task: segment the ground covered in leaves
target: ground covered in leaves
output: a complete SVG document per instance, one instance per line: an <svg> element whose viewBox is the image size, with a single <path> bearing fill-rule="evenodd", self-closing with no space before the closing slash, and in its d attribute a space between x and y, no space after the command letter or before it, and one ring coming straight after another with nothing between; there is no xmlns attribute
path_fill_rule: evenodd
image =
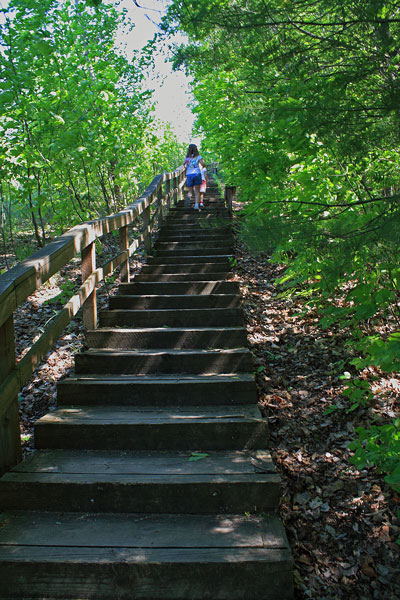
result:
<svg viewBox="0 0 400 600"><path fill-rule="evenodd" d="M341 395L344 385L341 375L351 369L345 345L347 332L320 329L318 316L310 311L301 317L302 305L301 298L286 296L274 280L283 273L283 267L269 262L268 257L252 256L243 244L238 243L234 278L240 282L250 345L254 356L256 377L262 411L269 422L273 457L282 478L282 497L280 509L294 556L296 598L320 600L353 599L400 599L399 547L396 542L400 535L399 498L385 483L383 477L372 468L359 471L349 463L349 442L355 438L355 428L362 424L369 425L372 415L379 423L388 420L398 411L400 380L382 376L376 386L377 393L369 406L347 413L348 401ZM21 412L21 433L25 453L32 451L32 433L35 420L56 406L56 382L68 374L73 364L74 354L84 346L84 331L79 313L19 395ZM79 285L79 262L73 262L21 305L15 316L17 352L19 359ZM99 308L106 307L109 295L115 293L119 278L98 289ZM132 264L133 271L139 271L145 259L139 253Z"/></svg>
<svg viewBox="0 0 400 600"><path fill-rule="evenodd" d="M349 442L356 438L355 428L361 425L369 426L372 417L382 423L394 416L399 407L400 380L381 376L370 406L347 413L349 402L341 393L346 384L342 374L352 370L345 346L347 332L320 328L318 315L310 311L302 316L302 299L287 295L274 281L283 274L283 267L269 262L267 257L251 256L245 246L237 243L235 277L240 282L250 345L255 359L256 376L262 410L269 423L273 458L281 475L283 484L280 510L294 555L296 598L321 600L352 599L400 599L400 548L396 541L400 535L399 506L400 500L374 468L359 471L349 463Z"/></svg>

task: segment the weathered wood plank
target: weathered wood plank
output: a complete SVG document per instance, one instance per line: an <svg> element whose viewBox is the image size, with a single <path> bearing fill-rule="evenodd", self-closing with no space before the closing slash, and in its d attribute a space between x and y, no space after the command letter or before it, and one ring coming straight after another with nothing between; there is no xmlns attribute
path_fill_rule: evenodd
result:
<svg viewBox="0 0 400 600"><path fill-rule="evenodd" d="M201 327L244 326L243 312L241 308L214 308L169 309L149 309L145 311L132 309L115 309L102 311L100 315L100 326L105 327L166 327Z"/></svg>
<svg viewBox="0 0 400 600"><path fill-rule="evenodd" d="M19 413L17 396L14 396L8 404L7 409L0 418L0 475L10 469L22 459L19 426Z"/></svg>
<svg viewBox="0 0 400 600"><path fill-rule="evenodd" d="M171 474L102 474L20 473L10 472L0 479L0 509L18 510L63 511L91 512L95 511L129 513L134 512L168 514L213 514L217 513L238 514L273 511L277 509L280 495L280 478L278 474L201 474L195 475Z"/></svg>
<svg viewBox="0 0 400 600"><path fill-rule="evenodd" d="M192 406L229 405L248 405L255 404L257 400L256 388L253 376L246 373L203 375L194 375L190 372L180 375L173 374L130 375L118 375L91 374L68 378L60 382L58 388L58 397L59 405L93 405L106 404L111 405L162 406L183 406L188 403L189 397Z"/></svg>
<svg viewBox="0 0 400 600"><path fill-rule="evenodd" d="M164 349L169 347L185 349L190 348L233 348L246 347L247 341L245 328L239 327L211 328L174 328L145 328L141 329L127 328L104 328L88 331L86 336L89 346L95 348L143 348Z"/></svg>
<svg viewBox="0 0 400 600"><path fill-rule="evenodd" d="M121 252L127 251L129 246L128 228L127 224L119 229L119 244ZM131 281L130 280L129 272L128 255L123 262L121 267L120 274L121 281L127 282Z"/></svg>
<svg viewBox="0 0 400 600"><path fill-rule="evenodd" d="M276 469L271 457L270 452L266 450L209 452L200 460L189 460L193 457L191 452L147 452L109 451L69 450L41 450L34 453L31 457L20 463L13 469L12 473L78 473L94 474L98 473L115 474L152 474L159 475L184 474L189 475L214 474L276 473Z"/></svg>
<svg viewBox="0 0 400 600"><path fill-rule="evenodd" d="M288 547L281 520L276 515L254 516L248 517L237 515L167 515L120 513L95 513L83 514L55 512L20 512L4 512L0 514L0 546L14 545L37 546L72 546L106 548L118 547L147 548L284 548Z"/></svg>
<svg viewBox="0 0 400 600"><path fill-rule="evenodd" d="M37 448L56 448L77 449L83 446L88 449L137 450L188 450L263 449L268 447L268 434L267 423L261 419L257 406L232 406L182 407L171 407L156 409L125 406L116 406L112 408L105 406L60 408L44 416L36 423L35 434L35 444Z"/></svg>
<svg viewBox="0 0 400 600"><path fill-rule="evenodd" d="M250 373L253 369L252 355L248 349L217 349L179 350L162 351L143 349L143 351L137 350L102 350L92 349L86 352L80 353L75 356L75 374L144 374L148 375L158 373L170 374L177 373L186 373L206 375L228 373Z"/></svg>
<svg viewBox="0 0 400 600"><path fill-rule="evenodd" d="M102 269L97 269L82 285L77 292L51 322L40 337L30 349L18 363L5 380L0 384L0 420L6 415L10 405L20 389L26 382L51 348L60 336L62 332L76 313L83 304L96 285L103 277Z"/></svg>
<svg viewBox="0 0 400 600"><path fill-rule="evenodd" d="M97 314L96 291L95 286L87 298L83 308L83 322L86 329L95 329L97 326ZM95 243L92 242L82 250L82 261L81 266L82 280L83 282L95 272L96 268L96 260Z"/></svg>
<svg viewBox="0 0 400 600"><path fill-rule="evenodd" d="M18 399L17 395L18 390L12 389L10 394L7 399L7 405L0 415L0 474L8 470L21 460L21 449L19 428ZM14 322L12 314L0 327L0 383L2 385L14 368L15 364Z"/></svg>
<svg viewBox="0 0 400 600"><path fill-rule="evenodd" d="M23 547L0 549L0 561L6 553L7 560L0 564L0 577L12 596L5 600L77 600L133 600L213 600L291 600L293 596L292 570L293 565L289 549L235 548L155 549L105 548L54 547Z"/></svg>
<svg viewBox="0 0 400 600"><path fill-rule="evenodd" d="M189 423L202 422L210 423L221 422L235 422L245 420L252 422L264 422L257 406L251 405L239 406L221 405L215 406L211 405L203 407L191 406L151 407L109 406L103 405L94 407L89 406L69 407L62 407L48 413L38 420L37 424L43 424L47 422L58 423L94 423L99 422L105 424L142 423L151 424L183 422Z"/></svg>

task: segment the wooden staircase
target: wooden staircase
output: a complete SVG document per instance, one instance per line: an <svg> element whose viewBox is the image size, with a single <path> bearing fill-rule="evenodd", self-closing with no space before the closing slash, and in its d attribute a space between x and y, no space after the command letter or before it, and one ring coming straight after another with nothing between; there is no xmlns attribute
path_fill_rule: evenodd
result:
<svg viewBox="0 0 400 600"><path fill-rule="evenodd" d="M156 246L156 254L131 283L121 284L118 296L111 298L109 310L100 314L100 328L86 332L89 350L76 356L75 374L58 385L59 407L38 421L35 428L35 453L0 479L0 599L17 600L209 600L292 599L292 559L282 524L275 514L279 498L279 481L268 451L268 429L258 410L251 355L248 351L237 282L227 281L232 251L232 237L228 215L212 183L206 198L206 207L201 213L179 205L169 212Z"/></svg>

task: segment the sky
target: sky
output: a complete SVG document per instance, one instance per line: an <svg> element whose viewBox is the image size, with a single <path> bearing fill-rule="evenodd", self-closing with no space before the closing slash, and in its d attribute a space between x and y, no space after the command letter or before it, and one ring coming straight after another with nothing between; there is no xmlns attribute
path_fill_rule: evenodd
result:
<svg viewBox="0 0 400 600"><path fill-rule="evenodd" d="M156 70L158 77L153 76L147 80L146 86L155 90L154 97L157 104L155 113L156 117L165 122L170 122L173 130L182 143L200 143L199 138L192 138L191 133L194 117L187 105L191 100L188 78L181 72L173 72L171 64L167 60L165 55L162 54L156 57ZM125 44L128 55L133 50L139 50L151 39L158 30L158 25L166 9L169 0L137 0L138 7L133 0L122 0L118 3L118 7L127 9L129 17L135 24L134 30L127 36L120 36L120 41ZM178 43L185 41L183 37L173 39Z"/></svg>
<svg viewBox="0 0 400 600"><path fill-rule="evenodd" d="M194 117L188 105L192 98L189 89L189 79L181 72L173 72L172 67L165 55L160 54L155 61L155 74L146 81L146 87L154 90L153 98L156 103L155 117L164 122L169 122L179 141L183 143L195 143L200 145L200 138L191 137ZM135 50L141 50L159 29L158 25L168 5L168 0L105 0L121 9L126 9L130 18L135 24L134 30L127 35L121 32L118 42L126 47L127 56ZM8 5L8 0L0 0L0 7L5 9ZM184 36L173 38L176 43L184 42Z"/></svg>

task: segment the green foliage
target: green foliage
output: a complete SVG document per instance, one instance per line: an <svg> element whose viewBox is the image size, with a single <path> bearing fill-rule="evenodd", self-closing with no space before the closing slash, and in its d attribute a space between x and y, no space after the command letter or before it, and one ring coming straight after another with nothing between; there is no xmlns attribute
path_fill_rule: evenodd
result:
<svg viewBox="0 0 400 600"><path fill-rule="evenodd" d="M379 471L387 473L385 480L396 492L400 492L400 419L398 418L389 424L380 426L375 425L368 429L361 427L356 430L358 435L358 440L350 443L348 447L356 453L350 460L357 468L362 469L367 466L375 465Z"/></svg>
<svg viewBox="0 0 400 600"><path fill-rule="evenodd" d="M19 261L21 261L27 258L32 254L33 254L35 250L35 246L32 244L26 244L26 243L23 245L19 245L15 246L15 253L18 260Z"/></svg>
<svg viewBox="0 0 400 600"><path fill-rule="evenodd" d="M352 405L346 410L347 414L352 412L361 406L366 407L372 399L373 395L370 389L370 384L368 381L357 378L352 380L346 388L342 391L342 395L347 398L348 398Z"/></svg>
<svg viewBox="0 0 400 600"><path fill-rule="evenodd" d="M363 2L327 0L282 1L172 0L164 25L166 33L184 29L189 41L174 49L174 64L193 77L197 131L205 137L202 152L211 152L220 163L227 183L236 186L244 206L240 221L242 238L256 252L271 252L273 260L288 265L281 283L320 312L322 327L344 328L351 334L348 350L355 357L351 364L360 369L372 364L386 372L398 372L400 364L400 333L390 333L400 321L400 188L399 107L400 95L400 26L397 3L369 0ZM347 411L351 412L370 403L369 384L360 377L350 382L344 393L348 400ZM396 439L396 428L380 432L379 445L383 455ZM327 409L326 414L340 409L339 403Z"/></svg>
<svg viewBox="0 0 400 600"><path fill-rule="evenodd" d="M11 208L7 216L25 228L27 219L31 221L38 245L44 244L47 225L60 232L78 222L116 211L129 202L147 185L154 175L153 165L158 164L166 170L176 166L176 156L181 154L181 146L169 128L153 121L150 92L141 87L149 57L147 53L134 55L130 60L116 48L116 35L121 28L132 29L124 13L104 2L75 2L71 0L11 0L0 25L0 135L0 194Z"/></svg>
<svg viewBox="0 0 400 600"><path fill-rule="evenodd" d="M60 285L61 292L56 296L45 301L44 304L50 304L48 305L57 304L66 304L70 300L73 295L76 288L76 282L69 280L67 276L64 283Z"/></svg>
<svg viewBox="0 0 400 600"><path fill-rule="evenodd" d="M385 341L376 336L372 336L362 339L358 344L358 349L362 351L364 358L359 358L353 359L352 363L358 368L362 368L370 364L378 366L384 371L389 372L398 372L400 369L400 332L392 333Z"/></svg>
<svg viewBox="0 0 400 600"><path fill-rule="evenodd" d="M286 2L236 1L233 5L224 1L174 0L164 21L164 28L168 33L181 27L187 34L190 42L174 49L175 66L186 70L194 79L198 131L205 136L203 152L210 152L220 160L226 181L236 185L245 204L240 234L254 250L272 252L274 260L286 263L285 284L294 288L321 310L321 326L346 326L354 330L353 348L362 353L359 364L374 364L387 371L399 368L400 348L397 339L368 339L360 343L359 324L373 325L375 319L400 319L399 308L400 286L400 206L399 201L400 151L396 132L400 125L395 103L400 94L395 78L400 68L397 48L400 41L400 30L395 5L368 0L362 4L347 0L339 4L333 0ZM345 296L338 306L337 293Z"/></svg>

